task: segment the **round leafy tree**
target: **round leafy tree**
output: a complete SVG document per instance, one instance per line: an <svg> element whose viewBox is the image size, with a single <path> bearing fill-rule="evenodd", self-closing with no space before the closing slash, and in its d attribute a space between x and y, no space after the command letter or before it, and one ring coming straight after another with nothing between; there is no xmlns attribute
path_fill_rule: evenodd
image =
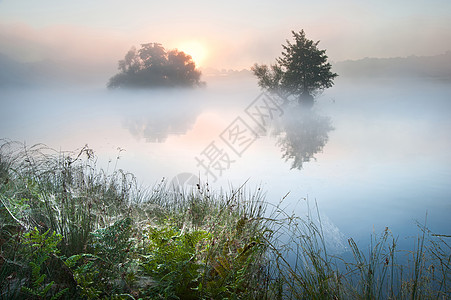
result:
<svg viewBox="0 0 451 300"><path fill-rule="evenodd" d="M175 87L192 87L204 84L200 80L201 72L197 70L194 62L191 56L181 51L175 50L166 51L164 47L158 43L149 43L147 44L142 44L139 50L134 47L129 50L124 59L119 61L118 68L120 72L112 77L109 81L107 86L110 88L118 88L122 87L129 88Z"/></svg>
<svg viewBox="0 0 451 300"><path fill-rule="evenodd" d="M292 31L294 39L294 44L287 40L287 45L282 45L284 50L281 57L277 58L275 64L269 66L255 64L252 68L253 73L257 76L259 86L272 92L277 93L285 98L289 95L293 95L297 97L299 102L310 105L313 105L313 97L321 93L324 89L332 86L334 78L338 76L336 73L331 72L331 64L327 62L327 58L326 51L318 49L319 41L315 42L306 38L303 29L298 33Z"/></svg>

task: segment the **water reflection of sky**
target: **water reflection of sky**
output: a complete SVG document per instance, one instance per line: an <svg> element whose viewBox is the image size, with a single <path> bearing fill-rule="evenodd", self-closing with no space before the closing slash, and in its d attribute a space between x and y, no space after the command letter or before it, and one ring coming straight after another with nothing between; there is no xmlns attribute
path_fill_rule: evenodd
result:
<svg viewBox="0 0 451 300"><path fill-rule="evenodd" d="M311 114L301 120L294 117L290 123L278 123L274 134L261 135L239 156L234 156L229 168L212 185L216 187L240 186L247 179L249 188L260 185L266 190L268 201L276 203L288 192L287 207L301 214L305 214L304 198L317 201L322 212L346 237L353 236L363 241L367 240L373 229L379 233L387 226L400 236L416 234L414 220L423 221L427 211L429 227L437 233L449 234L451 206L451 137L451 104L449 100L451 90L446 84L428 83L382 83L351 84L338 81L336 86L322 96ZM118 166L134 173L143 184L154 184L164 177L169 179L181 172L190 172L207 179L195 159L212 141L220 142L220 134L239 116L245 117L245 108L259 95L259 90L245 85L231 89L218 85L213 85L204 90L192 91L121 93L111 93L104 91L14 91L2 95L0 137L23 141L29 145L42 142L53 148L71 150L87 144L94 149L99 157L99 165L104 166L118 155L118 147L125 149L120 155ZM304 141L316 142L318 152L292 169L296 156L303 158ZM289 109L285 115L295 115L295 110ZM325 126L321 132L314 132L321 124ZM286 162L282 157L291 149Z"/></svg>

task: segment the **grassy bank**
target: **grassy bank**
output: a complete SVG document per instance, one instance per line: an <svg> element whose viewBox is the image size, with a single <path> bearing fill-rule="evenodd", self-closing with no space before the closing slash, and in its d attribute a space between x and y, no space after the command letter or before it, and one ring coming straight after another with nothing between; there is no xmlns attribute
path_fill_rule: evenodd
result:
<svg viewBox="0 0 451 300"><path fill-rule="evenodd" d="M450 297L450 248L445 237L436 236L420 225L417 247L412 251L397 250L396 239L388 229L373 238L373 242L367 250L359 249L353 240L348 239L353 258L348 261L329 254L323 235L321 224L310 217L302 218L288 214L279 206L266 202L262 189L249 191L243 186L225 192L211 191L208 184L200 184L193 190L177 190L162 183L152 188L140 187L133 175L115 168L107 173L97 167L94 152L87 147L71 152L58 152L41 145L27 147L19 143L2 141L0 147L0 299L279 299L446 299Z"/></svg>

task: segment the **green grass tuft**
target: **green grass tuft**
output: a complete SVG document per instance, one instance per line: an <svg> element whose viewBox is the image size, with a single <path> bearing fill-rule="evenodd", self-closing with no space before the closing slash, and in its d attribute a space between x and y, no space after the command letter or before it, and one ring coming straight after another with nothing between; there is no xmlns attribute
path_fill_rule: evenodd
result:
<svg viewBox="0 0 451 300"><path fill-rule="evenodd" d="M360 249L352 238L348 241L353 257L350 261L330 254L324 235L318 206L304 218L290 214L280 206L266 202L264 192L259 188L249 192L244 185L226 192L212 192L207 182L192 190L173 189L166 186L164 181L149 190L138 186L134 176L115 167L111 174L98 168L93 150L86 146L74 152L55 151L42 145L29 146L4 140L0 147L0 299L173 299L447 299L451 298L450 277L451 249L447 241L448 235L438 235L429 231L425 225L419 225L419 235L414 251L403 251L397 248L397 240L388 228L380 235L373 234L369 249Z"/></svg>

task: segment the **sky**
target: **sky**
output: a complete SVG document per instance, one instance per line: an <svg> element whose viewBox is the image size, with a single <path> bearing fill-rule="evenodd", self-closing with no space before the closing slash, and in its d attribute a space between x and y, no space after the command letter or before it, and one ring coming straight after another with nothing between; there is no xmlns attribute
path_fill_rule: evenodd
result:
<svg viewBox="0 0 451 300"><path fill-rule="evenodd" d="M307 38L320 41L319 47L326 50L331 61L355 60L367 57L403 57L412 55L427 56L442 54L451 49L451 0L382 0L306 1L302 0L256 1L237 0L223 1L207 1L91 0L66 1L54 0L27 1L23 0L0 0L0 53L23 62L48 60L87 64L94 64L101 68L116 70L117 63L131 47L150 42L158 42L168 49L178 48L192 55L198 66L203 68L230 69L248 68L255 63L271 63L280 55L286 40L291 38L291 31L305 30Z"/></svg>

